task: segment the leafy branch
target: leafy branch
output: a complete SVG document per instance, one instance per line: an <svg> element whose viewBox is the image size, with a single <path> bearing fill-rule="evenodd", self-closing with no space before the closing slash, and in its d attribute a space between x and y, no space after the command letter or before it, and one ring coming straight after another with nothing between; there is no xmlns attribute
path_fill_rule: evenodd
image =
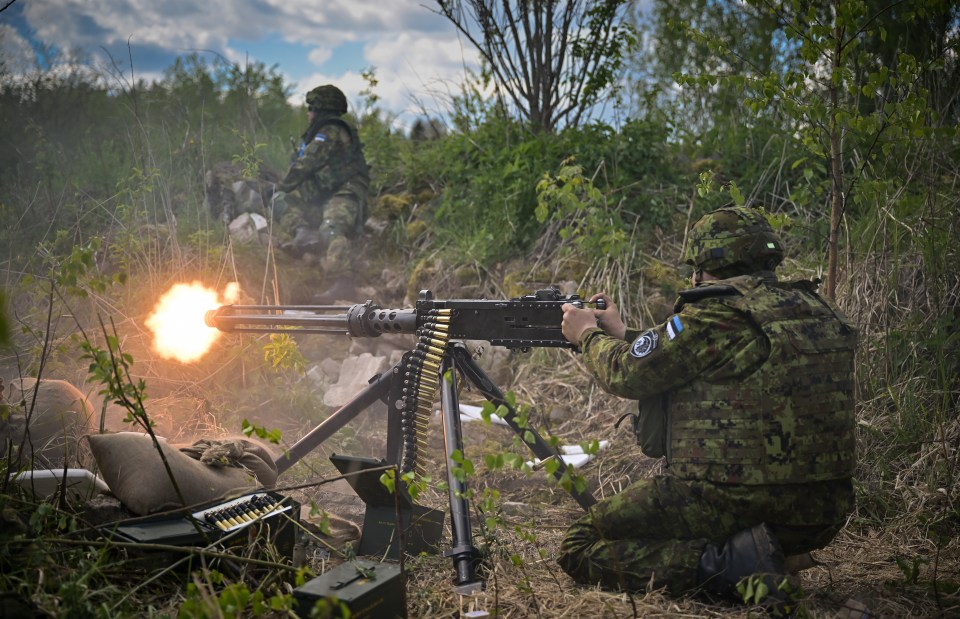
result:
<svg viewBox="0 0 960 619"><path fill-rule="evenodd" d="M147 398L145 381L141 378L134 381L129 368L135 363L131 354L122 351L115 324L111 318L112 335L108 333L102 318L98 317L107 345L106 351L86 339L79 344L83 352L82 359L89 359L88 373L92 379L105 386L98 394L114 398L113 402L128 411L123 422L139 425L150 437L154 447L157 451L181 504L187 505L164 452L155 433L144 403Z"/></svg>

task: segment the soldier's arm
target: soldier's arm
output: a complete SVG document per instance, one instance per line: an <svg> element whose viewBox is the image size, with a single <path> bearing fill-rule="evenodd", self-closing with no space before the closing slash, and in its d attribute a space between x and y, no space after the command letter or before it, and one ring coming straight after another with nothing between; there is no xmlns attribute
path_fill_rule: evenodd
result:
<svg viewBox="0 0 960 619"><path fill-rule="evenodd" d="M626 341L611 337L599 329L588 329L581 338L582 358L589 371L608 393L631 399L644 399L690 382L703 374L737 371L737 367L753 368L767 356L766 339L744 317L720 303L706 301L700 304L685 306L680 313L671 315L665 322L645 331L628 330Z"/></svg>
<svg viewBox="0 0 960 619"><path fill-rule="evenodd" d="M325 167L331 159L341 147L340 143L341 137L339 128L335 126L321 126L314 139L306 146L303 155L294 162L279 185L281 191L291 191Z"/></svg>

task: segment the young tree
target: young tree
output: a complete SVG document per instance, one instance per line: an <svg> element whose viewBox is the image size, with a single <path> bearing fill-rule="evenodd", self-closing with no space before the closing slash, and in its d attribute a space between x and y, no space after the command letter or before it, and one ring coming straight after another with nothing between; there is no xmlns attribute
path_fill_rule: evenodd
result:
<svg viewBox="0 0 960 619"><path fill-rule="evenodd" d="M447 18L480 53L501 98L507 98L522 119L538 132L553 132L562 126L575 127L588 119L597 104L604 100L615 86L621 71L625 51L635 42L635 31L622 19L629 0L518 0L437 0L438 14Z"/></svg>
<svg viewBox="0 0 960 619"><path fill-rule="evenodd" d="M767 68L740 64L726 38L715 33L686 24L691 37L703 42L719 58L729 58L725 66L741 66L739 72L725 71L721 62L717 72L698 72L677 77L680 85L709 90L724 82L742 91L742 100L754 115L769 114L772 109L783 116L789 132L808 153L793 163L794 167L812 166L825 169L830 214L828 227L826 295L835 298L838 283L839 235L844 216L868 183L882 183L900 172L889 165L892 152L904 155L919 139L928 136L938 118L926 84L939 73L955 74L955 51L950 52L950 24L956 24L956 9L945 2L917 0L891 4L870 0L809 3L798 0L776 4L761 0L749 0L742 4L725 5L724 11L755 14L757 23L774 23L769 39L776 42L780 61ZM930 39L937 47L923 46L926 57L920 60L906 51L910 28L903 28L902 21L941 31ZM812 200L812 195L790 197L797 203ZM888 35L895 32L901 36L889 41ZM900 51L891 57L890 48Z"/></svg>

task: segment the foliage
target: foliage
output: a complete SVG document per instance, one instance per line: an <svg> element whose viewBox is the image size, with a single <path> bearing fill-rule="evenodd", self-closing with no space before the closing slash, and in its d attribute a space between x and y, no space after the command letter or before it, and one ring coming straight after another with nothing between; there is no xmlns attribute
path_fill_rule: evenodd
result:
<svg viewBox="0 0 960 619"><path fill-rule="evenodd" d="M537 205L535 213L538 222L542 223L548 219L563 222L558 234L563 241L572 240L577 249L589 260L601 260L608 256L622 254L627 240L624 225L618 212L609 207L603 194L595 187L590 179L584 178L582 168L569 159L562 163L556 176L546 174L537 185Z"/></svg>
<svg viewBox="0 0 960 619"><path fill-rule="evenodd" d="M273 444L280 444L282 437L282 432L276 428L272 429L268 429L262 426L250 422L245 418L241 423L241 431L244 435L249 437L254 435L260 438L268 441Z"/></svg>
<svg viewBox="0 0 960 619"><path fill-rule="evenodd" d="M291 613L294 607L294 599L291 593L278 593L268 596L259 588L252 590L243 582L232 582L216 570L202 572L204 579L195 574L192 581L187 586L185 599L176 616L181 619L206 619L211 618L236 619L249 616L256 617L273 616L277 613ZM299 585L304 583L303 575L298 575Z"/></svg>
<svg viewBox="0 0 960 619"><path fill-rule="evenodd" d="M739 101L727 107L762 118L777 110L789 122L791 138L807 152L792 161L791 169L802 168L807 183L819 176L819 182L789 195L790 201L803 209L819 207L812 201L825 194L831 198L831 217L827 233L829 258L826 294L834 298L837 282L837 245L841 218L858 203L856 191L891 171L887 163L894 152L933 132L930 121L937 119L921 79L923 74L943 67L944 58L934 59L930 67L923 69L915 57L902 52L892 66L882 65L880 48L871 49L862 43L878 34L885 40L884 17L890 7L875 7L868 3L836 3L832 6L790 4L774 6L757 1L737 7L718 5L711 18L702 20L711 30L673 16L666 19L714 54L722 64L714 69L700 65L695 74L677 73L678 83L703 94L722 84L722 92L737 93ZM751 23L746 30L757 38L736 36L729 24ZM937 13L938 7L922 7L904 18L922 20L927 13ZM743 49L744 41L759 40L766 45ZM774 63L777 50L783 58ZM663 7L665 13L677 10Z"/></svg>
<svg viewBox="0 0 960 619"><path fill-rule="evenodd" d="M265 360L275 372L282 372L291 371L299 375L303 375L304 371L305 360L298 347L296 341L288 334L271 334L268 343L263 346Z"/></svg>

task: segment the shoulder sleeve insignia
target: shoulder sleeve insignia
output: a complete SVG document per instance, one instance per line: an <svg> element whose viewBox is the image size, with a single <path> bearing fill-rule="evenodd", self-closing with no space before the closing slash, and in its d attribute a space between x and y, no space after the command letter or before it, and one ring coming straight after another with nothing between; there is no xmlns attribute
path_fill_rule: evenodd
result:
<svg viewBox="0 0 960 619"><path fill-rule="evenodd" d="M314 141L324 142L327 140L327 136L325 134L321 133L317 133L315 137L314 136Z"/></svg>
<svg viewBox="0 0 960 619"><path fill-rule="evenodd" d="M657 346L659 337L656 331L652 329L644 332L635 340L631 348L630 354L637 358L641 358L645 357L655 350Z"/></svg>
<svg viewBox="0 0 960 619"><path fill-rule="evenodd" d="M666 332L669 340L673 340L682 332L684 328L678 315L674 315L667 321L666 328Z"/></svg>

